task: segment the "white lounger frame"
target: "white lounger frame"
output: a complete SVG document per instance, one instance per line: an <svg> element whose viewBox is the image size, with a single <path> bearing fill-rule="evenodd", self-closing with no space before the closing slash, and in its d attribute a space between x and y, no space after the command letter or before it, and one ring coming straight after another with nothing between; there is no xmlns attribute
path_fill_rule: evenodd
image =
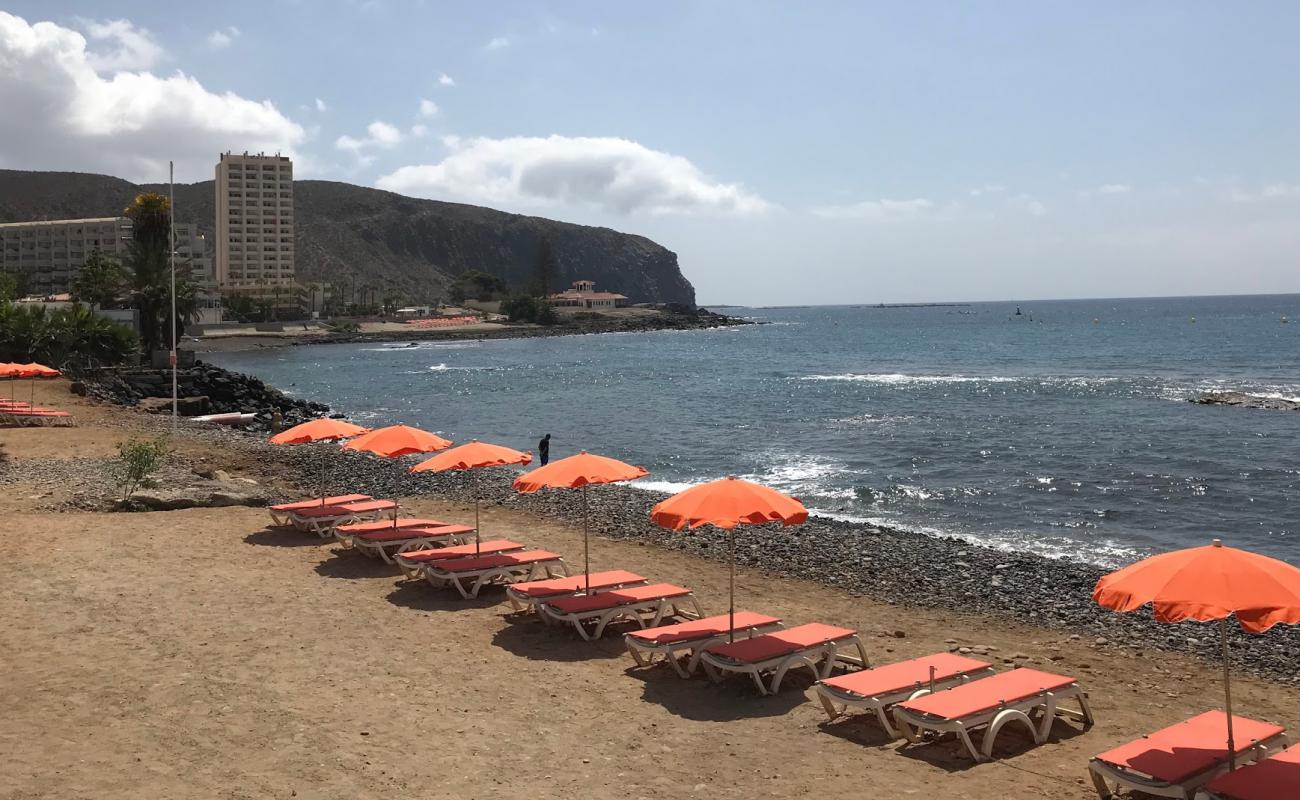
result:
<svg viewBox="0 0 1300 800"><path fill-rule="evenodd" d="M421 565L421 571L428 582L435 587L443 588L449 585L457 589L464 599L476 598L481 588L494 583L509 583L519 579L528 580L540 580L542 575L547 579L557 577L568 577L568 565L558 556L552 559L521 564L506 565L484 569L461 572L447 572L439 569L439 561ZM469 588L464 587L466 581L472 581Z"/></svg>
<svg viewBox="0 0 1300 800"><path fill-rule="evenodd" d="M728 673L748 674L762 695L778 693L783 679L789 670L799 667L808 667L818 680L828 677L837 663L863 668L869 667L870 661L859 635L854 633L816 645L756 662L741 662L722 657L705 649L699 653L698 659L713 682L721 682ZM840 650L850 647L857 648L858 656L847 655ZM768 672L772 673L771 681L765 684L762 675Z"/></svg>
<svg viewBox="0 0 1300 800"><path fill-rule="evenodd" d="M279 510L272 507L268 509L272 518L273 526L285 526L293 524L293 517L295 510ZM364 495L357 496L364 499L355 499L347 502L354 503L365 502L375 499ZM324 505L326 507L345 505L348 503L332 503ZM312 507L321 507L317 501ZM297 502L306 502L304 501L294 501ZM302 508L296 510L304 510Z"/></svg>
<svg viewBox="0 0 1300 800"><path fill-rule="evenodd" d="M534 597L517 592L515 586L507 587L507 597L514 611L519 612L525 612L536 609L541 605L557 599L585 594L584 590L580 588L571 592L555 593L540 597ZM596 594L634 586L644 585L649 581L643 577L639 580L605 585L592 589L591 594Z"/></svg>
<svg viewBox="0 0 1300 800"><path fill-rule="evenodd" d="M967 683L973 680L993 675L997 671L991 665L935 681L932 689L928 683L917 684L891 692L873 696L866 696L846 691L819 681L814 687L822 705L831 721L856 709L874 712L880 724L887 734L894 738L901 736L890 719L887 711L898 703L920 697L936 691Z"/></svg>
<svg viewBox="0 0 1300 800"><path fill-rule="evenodd" d="M584 640L591 641L601 638L608 625L618 620L636 621L640 628L656 627L666 618L675 616L690 619L703 618L704 614L693 592L683 594L635 601L608 608L568 613L556 611L548 602L539 603L535 608L544 622L562 624L570 622ZM588 623L595 626L589 634L586 627ZM691 609L683 608L689 602ZM552 597L547 600L552 601L559 598ZM647 624L646 615L651 618Z"/></svg>
<svg viewBox="0 0 1300 800"><path fill-rule="evenodd" d="M412 547L393 554L392 563L396 564L402 572L404 580L419 580L424 578L425 568L431 564L443 559L436 559L432 561L422 561L412 562L400 557L407 554L443 549L439 547L428 547L422 548ZM490 555L505 554L526 550L527 546L521 544L508 550L495 550ZM465 534L459 544L468 544L469 534ZM463 555L459 558L471 557ZM452 546L449 541L446 546Z"/></svg>
<svg viewBox="0 0 1300 800"><path fill-rule="evenodd" d="M390 519L398 513L399 506L358 513L347 513L335 516L315 517L305 517L295 514L291 514L291 523L300 530L311 531L323 539L334 537L334 529L338 526L357 523L377 521L388 513Z"/></svg>
<svg viewBox="0 0 1300 800"><path fill-rule="evenodd" d="M371 541L359 536L353 535L339 538L345 549L354 549L370 557L379 556L385 563L396 564L395 555L415 550L423 550L465 544L472 532L467 533L449 534L426 533L405 539L380 541Z"/></svg>
<svg viewBox="0 0 1300 800"><path fill-rule="evenodd" d="M1089 774L1100 799L1107 800L1115 796L1114 792L1124 788L1136 789L1153 796L1191 800L1195 797L1219 800L1219 796L1199 788L1228 771L1229 764L1226 757L1203 772L1197 773L1178 784L1170 784L1132 770L1094 758L1089 761ZM1261 760L1271 753L1286 746L1288 739L1284 732L1260 741L1238 754L1236 761L1238 766ZM1107 784L1107 779L1116 785L1113 791Z"/></svg>
<svg viewBox="0 0 1300 800"><path fill-rule="evenodd" d="M977 762L991 760L997 734L1009 722L1021 722L1031 731L1035 745L1041 745L1046 741L1055 720L1058 716L1082 722L1090 726L1094 721L1087 694L1076 682L1058 690L1037 693L961 719L950 719L915 713L901 706L894 706L893 713L898 729L910 744L920 741L924 731L931 730L940 733L955 733L966 749ZM974 746L970 732L985 727L981 750ZM1080 711L1062 708L1059 703L1073 698L1080 704ZM1042 713L1042 720L1036 724L1030 715L1035 712Z"/></svg>
<svg viewBox="0 0 1300 800"><path fill-rule="evenodd" d="M697 670L703 650L710 646L726 643L730 638L726 632L702 636L695 639L687 639L661 644L638 638L629 633L623 637L628 651L639 667L653 666L656 656L661 656L681 678L688 678ZM748 638L783 629L784 624L780 621L751 626L736 628L736 638ZM681 661L683 652L689 652L690 656L684 668Z"/></svg>

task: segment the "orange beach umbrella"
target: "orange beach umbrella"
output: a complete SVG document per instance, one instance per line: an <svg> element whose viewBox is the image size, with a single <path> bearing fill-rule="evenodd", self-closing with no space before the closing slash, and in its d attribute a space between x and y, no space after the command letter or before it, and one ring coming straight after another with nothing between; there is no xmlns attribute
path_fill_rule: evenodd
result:
<svg viewBox="0 0 1300 800"><path fill-rule="evenodd" d="M584 574L587 580L586 591L590 593L589 531L587 485L635 480L650 473L642 467L630 465L618 460L584 452L561 459L526 473L515 480L512 486L521 493L532 493L544 488L581 488L584 526Z"/></svg>
<svg viewBox="0 0 1300 800"><path fill-rule="evenodd" d="M1224 546L1217 538L1211 545L1181 550L1150 557L1101 578L1094 589L1093 598L1103 607L1122 612L1132 611L1151 603L1157 621L1168 623L1184 621L1220 621L1227 723L1227 738L1230 766L1235 768L1227 626L1228 617L1235 616L1240 626L1249 633L1262 633L1279 623L1300 624L1300 569L1279 560Z"/></svg>
<svg viewBox="0 0 1300 800"><path fill-rule="evenodd" d="M273 444L301 444L326 441L335 441L354 437L367 432L369 429L342 420L330 418L319 418L297 425L271 437L269 441ZM326 453L322 449L319 474L322 506L326 497L324 482L324 476L326 461Z"/></svg>
<svg viewBox="0 0 1300 800"><path fill-rule="evenodd" d="M344 449L366 452L385 457L395 458L413 454L434 452L450 448L453 443L432 433L416 428L400 424L378 429L363 434L343 445Z"/></svg>
<svg viewBox="0 0 1300 800"><path fill-rule="evenodd" d="M503 446L475 441L446 450L411 468L410 473L468 470L516 464L527 465L532 461L531 453L511 449ZM475 516L476 556L481 542L479 527L479 495L475 490Z"/></svg>
<svg viewBox="0 0 1300 800"><path fill-rule="evenodd" d="M692 529L709 525L729 531L730 578L729 605L729 639L734 641L735 527L745 524L779 523L783 526L799 525L807 521L808 512L800 501L768 487L733 477L729 477L690 488L658 503L651 511L651 519L659 526L673 530Z"/></svg>
<svg viewBox="0 0 1300 800"><path fill-rule="evenodd" d="M416 428L400 424L370 431L344 444L343 449L367 452L386 458L397 458L413 454L434 452L452 447L452 443L432 433ZM395 531L398 524L397 514L393 515L393 527Z"/></svg>

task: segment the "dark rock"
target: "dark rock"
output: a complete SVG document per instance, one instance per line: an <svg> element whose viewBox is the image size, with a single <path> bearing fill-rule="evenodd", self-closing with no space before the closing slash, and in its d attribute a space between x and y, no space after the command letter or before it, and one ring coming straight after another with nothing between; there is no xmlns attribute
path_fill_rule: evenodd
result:
<svg viewBox="0 0 1300 800"><path fill-rule="evenodd" d="M1232 406L1246 408L1266 410L1280 410L1295 411L1300 410L1300 401L1291 400L1280 398L1259 396L1237 391L1216 391L1203 393L1189 399L1189 402L1197 404Z"/></svg>

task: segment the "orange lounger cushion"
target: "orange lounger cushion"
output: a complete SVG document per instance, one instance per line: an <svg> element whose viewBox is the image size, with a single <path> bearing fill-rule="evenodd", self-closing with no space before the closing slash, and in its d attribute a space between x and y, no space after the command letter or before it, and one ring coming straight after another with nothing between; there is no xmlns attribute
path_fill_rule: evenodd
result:
<svg viewBox="0 0 1300 800"><path fill-rule="evenodd" d="M1229 800L1274 800L1300 797L1300 747L1293 747L1256 763L1223 775L1210 782L1205 788ZM1234 726L1245 720L1234 716Z"/></svg>
<svg viewBox="0 0 1300 800"><path fill-rule="evenodd" d="M408 562L419 563L471 557L478 555L492 555L511 551L524 549L525 545L508 540L487 540L478 544L477 549L475 544L467 544L435 549L412 551L399 554L400 558ZM467 533L473 530L466 528Z"/></svg>
<svg viewBox="0 0 1300 800"><path fill-rule="evenodd" d="M1027 668L1020 668L904 702L898 705L912 712L948 720L957 720L997 708L1002 704L1015 702L1034 697L1043 693L1068 687L1076 684L1076 679Z"/></svg>
<svg viewBox="0 0 1300 800"><path fill-rule="evenodd" d="M561 614L571 614L592 612L622 606L684 596L692 594L691 590L670 584L660 583L628 587L592 594L557 598L547 603L553 610Z"/></svg>
<svg viewBox="0 0 1300 800"><path fill-rule="evenodd" d="M1105 763L1125 768L1173 785L1180 784L1189 778L1210 769L1227 759L1226 714L1218 710L1206 712L1101 754L1095 758ZM1284 733L1283 727L1233 715L1234 741L1237 754L1249 749L1256 743Z"/></svg>
<svg viewBox="0 0 1300 800"><path fill-rule="evenodd" d="M986 670L992 666L988 663L953 653L945 652L824 679L823 683L840 691L864 697L880 697L914 689L926 688L932 678L930 668L934 667L933 679L937 682L949 681L964 674Z"/></svg>
<svg viewBox="0 0 1300 800"><path fill-rule="evenodd" d="M726 614L626 633L628 637L658 645L667 645L707 639L728 634L731 615ZM782 622L779 618L747 611L735 612L732 629L739 631L774 625Z"/></svg>
<svg viewBox="0 0 1300 800"><path fill-rule="evenodd" d="M424 538L435 538L457 536L475 532L473 528L461 525L447 525L439 527L402 528L393 529L391 524L385 529L351 534L354 539L376 544L385 542L402 541Z"/></svg>
<svg viewBox="0 0 1300 800"><path fill-rule="evenodd" d="M324 518L334 516L346 516L394 509L398 507L396 502L389 500L372 500L333 506L305 508L295 513L300 517L317 518Z"/></svg>
<svg viewBox="0 0 1300 800"><path fill-rule="evenodd" d="M371 533L387 529L391 530L395 527L399 529L420 528L441 528L450 524L438 520L414 518L398 518L395 523L393 519L370 522L356 523L339 526L336 530L340 535L354 535Z"/></svg>
<svg viewBox="0 0 1300 800"><path fill-rule="evenodd" d="M589 583L592 590L597 591L630 584L643 583L646 579L642 576L625 570L614 570L575 576L520 583L510 586L510 592L535 600L551 597L559 597L584 591Z"/></svg>
<svg viewBox="0 0 1300 800"><path fill-rule="evenodd" d="M308 508L322 506L332 506L371 500L371 496L360 494L351 494L325 497L323 502L318 498L273 505L269 508L275 511L295 511Z"/></svg>
<svg viewBox="0 0 1300 800"><path fill-rule="evenodd" d="M758 663L807 649L820 646L832 641L857 635L855 630L817 623L811 623L739 641L710 647L707 651L715 656L742 663Z"/></svg>
<svg viewBox="0 0 1300 800"><path fill-rule="evenodd" d="M485 556L454 559L436 563L433 568L440 572L454 574L480 571L512 566L524 566L540 562L560 560L560 556L553 552L541 550L533 550L520 552L502 553Z"/></svg>

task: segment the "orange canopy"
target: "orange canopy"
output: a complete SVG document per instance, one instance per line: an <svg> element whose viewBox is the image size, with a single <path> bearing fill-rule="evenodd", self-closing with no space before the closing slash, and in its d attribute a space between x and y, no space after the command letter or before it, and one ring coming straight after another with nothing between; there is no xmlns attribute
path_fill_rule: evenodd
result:
<svg viewBox="0 0 1300 800"><path fill-rule="evenodd" d="M0 362L0 377L8 378L25 377L25 373L20 364L5 362Z"/></svg>
<svg viewBox="0 0 1300 800"><path fill-rule="evenodd" d="M1278 623L1300 624L1300 569L1282 561L1224 546L1216 539L1213 544L1154 556L1102 577L1093 591L1093 599L1104 607L1119 611L1131 611L1151 602L1157 621L1166 622L1219 620L1235 614L1242 628L1252 633L1262 633Z"/></svg>
<svg viewBox="0 0 1300 800"><path fill-rule="evenodd" d="M410 472L414 473L427 471L440 472L455 470L464 470L513 464L529 464L533 458L530 453L518 451L502 446L475 441L449 449L411 468Z"/></svg>
<svg viewBox="0 0 1300 800"><path fill-rule="evenodd" d="M786 526L805 523L809 515L805 507L796 499L764 486L732 477L690 488L659 503L651 511L651 519L661 527L676 530L688 527L693 529L706 525L729 529L741 524L757 524L779 522Z"/></svg>
<svg viewBox="0 0 1300 800"><path fill-rule="evenodd" d="M18 368L20 377L39 377L43 378L56 377L61 375L60 371L51 367L32 362L25 364L13 364L12 366Z"/></svg>
<svg viewBox="0 0 1300 800"><path fill-rule="evenodd" d="M412 454L433 452L446 449L452 446L452 442L424 430L404 425L393 425L363 434L343 445L344 449L363 451L386 457L399 457Z"/></svg>
<svg viewBox="0 0 1300 800"><path fill-rule="evenodd" d="M297 444L350 438L367 432L369 429L341 420L329 418L321 418L300 424L273 436L268 440L274 444Z"/></svg>
<svg viewBox="0 0 1300 800"><path fill-rule="evenodd" d="M513 484L514 488L521 493L532 493L544 488L579 488L583 486L631 480L646 476L649 472L642 467L630 465L614 459L584 452L555 461L525 474L516 479Z"/></svg>

